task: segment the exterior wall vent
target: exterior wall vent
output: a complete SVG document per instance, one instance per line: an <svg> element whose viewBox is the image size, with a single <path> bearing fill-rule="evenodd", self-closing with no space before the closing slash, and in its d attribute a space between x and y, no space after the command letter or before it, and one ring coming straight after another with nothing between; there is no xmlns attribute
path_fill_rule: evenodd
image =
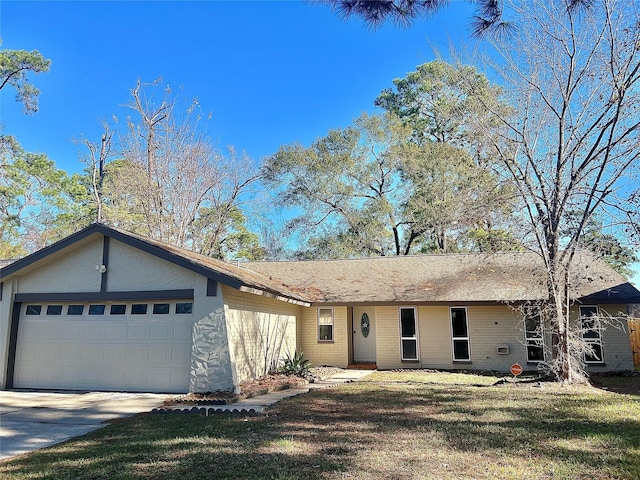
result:
<svg viewBox="0 0 640 480"><path fill-rule="evenodd" d="M497 354L502 355L506 355L510 353L510 348L508 344L498 344L497 347Z"/></svg>

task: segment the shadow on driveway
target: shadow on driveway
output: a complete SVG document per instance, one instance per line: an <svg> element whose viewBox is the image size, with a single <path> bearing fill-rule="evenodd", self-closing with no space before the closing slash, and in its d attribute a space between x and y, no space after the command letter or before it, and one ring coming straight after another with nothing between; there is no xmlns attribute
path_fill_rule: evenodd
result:
<svg viewBox="0 0 640 480"><path fill-rule="evenodd" d="M62 392L40 391L0 391L0 461L8 458L59 443L102 427L112 420L146 412L162 404L171 394L105 392Z"/></svg>

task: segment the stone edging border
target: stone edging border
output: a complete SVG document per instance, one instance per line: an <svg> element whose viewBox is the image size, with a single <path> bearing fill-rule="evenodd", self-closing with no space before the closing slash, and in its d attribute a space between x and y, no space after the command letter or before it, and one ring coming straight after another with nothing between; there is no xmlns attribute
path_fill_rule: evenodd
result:
<svg viewBox="0 0 640 480"><path fill-rule="evenodd" d="M237 408L239 407L230 408L231 404L225 405L193 406L194 407L184 406L168 406L151 409L151 414L194 414L207 416L220 415L241 415L258 416L262 411L261 407L258 411L254 408ZM294 393L291 397L301 393L307 393L311 390L321 390L344 384L352 383L354 381L350 379L343 381L326 383L326 384L317 383L305 392ZM286 392L286 389L279 391L270 393ZM253 399L258 397L249 397Z"/></svg>
<svg viewBox="0 0 640 480"><path fill-rule="evenodd" d="M155 408L151 410L150 414L200 414L205 416L220 415L256 415L260 412L253 408L248 409L244 408L224 408L224 406L219 406L217 407L165 407Z"/></svg>

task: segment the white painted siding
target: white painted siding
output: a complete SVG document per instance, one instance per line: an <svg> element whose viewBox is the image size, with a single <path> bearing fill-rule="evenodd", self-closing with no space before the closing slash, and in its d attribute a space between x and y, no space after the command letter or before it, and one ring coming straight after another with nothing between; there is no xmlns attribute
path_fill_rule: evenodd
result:
<svg viewBox="0 0 640 480"><path fill-rule="evenodd" d="M107 290L112 291L153 290L168 290L194 288L196 273L118 241L111 239L110 243L109 264L107 275Z"/></svg>
<svg viewBox="0 0 640 480"><path fill-rule="evenodd" d="M102 265L102 235L97 238L93 238L87 243L80 245L72 251L52 259L47 263L41 265L35 270L31 270L20 276L18 285L20 293L80 292L91 292L100 291L101 273L95 267Z"/></svg>

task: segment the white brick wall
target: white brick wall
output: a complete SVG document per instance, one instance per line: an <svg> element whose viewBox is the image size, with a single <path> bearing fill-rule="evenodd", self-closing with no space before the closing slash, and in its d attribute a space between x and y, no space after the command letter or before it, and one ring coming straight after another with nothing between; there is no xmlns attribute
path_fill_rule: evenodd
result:
<svg viewBox="0 0 640 480"><path fill-rule="evenodd" d="M525 369L536 370L536 364L527 364L522 318L520 313L505 305L451 305L417 306L419 362L401 362L400 341L399 306L375 306L377 364L379 369L409 368L462 369L508 371L512 363L520 363ZM350 362L351 338L349 308L345 306L333 306L334 316L334 342L318 342L317 307L299 307L264 297L244 293L223 286L232 355L240 379L258 376L264 371L264 351L259 342L247 342L246 338L263 338L268 325L272 330L278 325L286 330L283 352L301 351L315 365L328 365L346 367ZM606 370L629 370L634 368L627 329L609 327L603 332L605 365L589 367L591 371ZM467 307L468 324L470 340L471 362L454 362L452 357L450 306ZM627 310L625 305L605 307L612 316ZM497 346L504 344L509 346L509 354L497 354Z"/></svg>
<svg viewBox="0 0 640 480"><path fill-rule="evenodd" d="M526 369L536 370L536 364L527 365L522 318L518 312L505 305L468 305L467 310L470 341L471 362L453 362L449 306L419 306L417 310L418 320L418 342L420 354L419 362L401 362L400 345L399 307L393 306L376 307L377 335L377 364L379 369L409 368L462 369L508 371L512 363L519 363ZM603 332L603 345L605 364L601 366L589 366L590 371L623 370L633 370L633 363L628 332L624 327L626 321L618 322L614 319L626 311L626 305L603 307L622 328L608 326ZM509 353L505 355L497 353L497 346L506 343L509 347ZM463 303L450 306L465 306ZM573 318L578 318L575 310Z"/></svg>
<svg viewBox="0 0 640 480"><path fill-rule="evenodd" d="M351 341L350 329L348 319L348 308L343 306L332 307L334 312L334 338L333 342L320 342L318 339L317 307L302 308L302 312L301 319L298 325L298 350L304 353L305 357L311 360L312 364L318 366L327 365L345 368L349 362L349 344Z"/></svg>
<svg viewBox="0 0 640 480"><path fill-rule="evenodd" d="M281 359L296 353L296 326L297 320L300 316L302 307L263 296L247 293L222 285L222 290L224 301L229 343L232 361L235 368L236 384L246 380L254 379L264 375L273 367L278 365Z"/></svg>

